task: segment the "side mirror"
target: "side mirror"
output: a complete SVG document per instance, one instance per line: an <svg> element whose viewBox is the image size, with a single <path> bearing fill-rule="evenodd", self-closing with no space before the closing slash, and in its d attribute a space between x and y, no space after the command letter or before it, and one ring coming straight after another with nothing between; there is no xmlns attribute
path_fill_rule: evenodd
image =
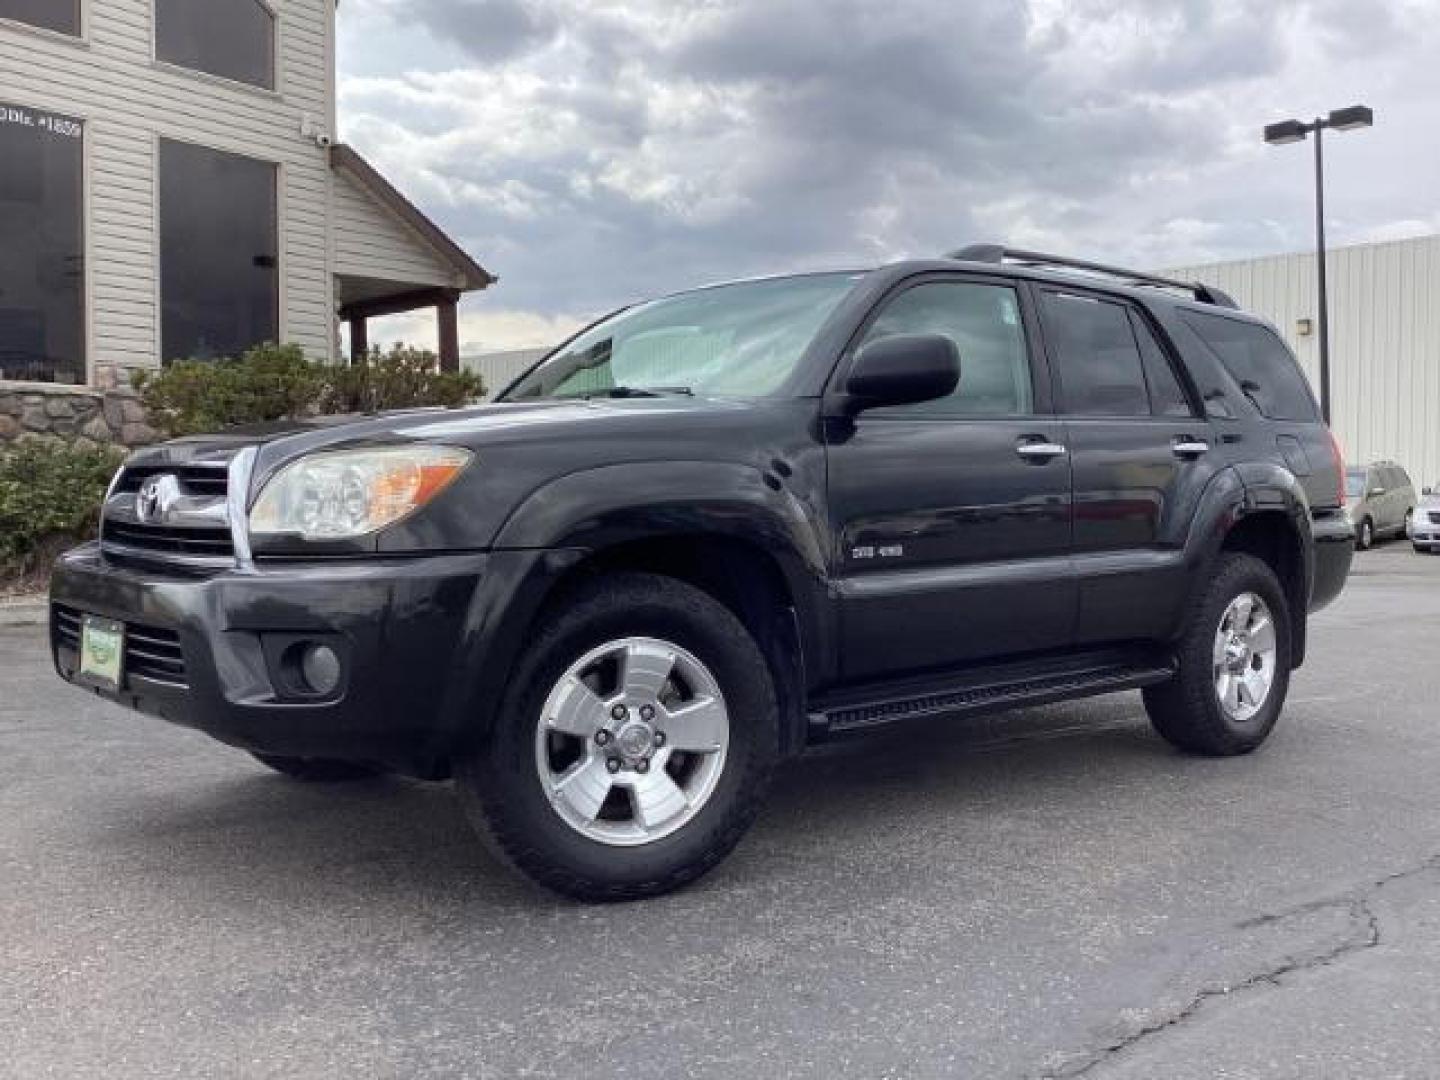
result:
<svg viewBox="0 0 1440 1080"><path fill-rule="evenodd" d="M957 347L950 338L936 334L886 336L863 347L856 357L846 380L844 390L830 411L849 417L869 408L914 403L937 399L952 394L960 380L960 359Z"/></svg>

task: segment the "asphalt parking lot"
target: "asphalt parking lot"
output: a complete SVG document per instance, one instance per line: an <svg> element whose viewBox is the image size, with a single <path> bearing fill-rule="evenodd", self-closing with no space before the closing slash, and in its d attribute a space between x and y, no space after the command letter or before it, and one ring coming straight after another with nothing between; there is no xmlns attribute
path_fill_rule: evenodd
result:
<svg viewBox="0 0 1440 1080"><path fill-rule="evenodd" d="M1440 557L1419 557L1401 543L1360 556L1346 595L1315 621L1310 664L1297 676L1286 717L1267 747L1247 759L1216 761L1181 756L1151 734L1135 694L831 746L787 768L758 827L721 870L682 894L637 905L589 908L554 899L508 876L471 840L449 787L391 780L340 786L300 786L203 737L126 713L59 683L50 671L40 626L0 630L0 1073L17 1077L164 1076L785 1077L1431 1077L1440 1065Z"/></svg>

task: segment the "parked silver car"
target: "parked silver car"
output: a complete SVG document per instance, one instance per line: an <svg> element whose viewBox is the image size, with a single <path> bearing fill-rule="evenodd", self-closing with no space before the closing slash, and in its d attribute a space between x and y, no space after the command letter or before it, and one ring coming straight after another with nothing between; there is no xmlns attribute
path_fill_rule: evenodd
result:
<svg viewBox="0 0 1440 1080"><path fill-rule="evenodd" d="M1410 535L1414 547L1417 552L1427 552L1440 553L1440 484L1435 488L1425 487L1422 497L1413 514Z"/></svg>
<svg viewBox="0 0 1440 1080"><path fill-rule="evenodd" d="M1346 476L1347 509L1355 528L1356 546L1359 550L1368 549L1377 539L1400 537L1409 534L1414 509L1417 501L1415 488L1410 477L1401 466L1393 462L1381 461L1368 466L1349 469Z"/></svg>

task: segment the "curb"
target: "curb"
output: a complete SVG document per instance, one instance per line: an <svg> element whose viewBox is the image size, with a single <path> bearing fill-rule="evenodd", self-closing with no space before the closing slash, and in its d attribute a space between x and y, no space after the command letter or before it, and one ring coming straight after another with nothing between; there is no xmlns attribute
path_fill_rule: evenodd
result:
<svg viewBox="0 0 1440 1080"><path fill-rule="evenodd" d="M0 627L38 625L48 622L49 617L47 596L43 593L7 598L0 598Z"/></svg>

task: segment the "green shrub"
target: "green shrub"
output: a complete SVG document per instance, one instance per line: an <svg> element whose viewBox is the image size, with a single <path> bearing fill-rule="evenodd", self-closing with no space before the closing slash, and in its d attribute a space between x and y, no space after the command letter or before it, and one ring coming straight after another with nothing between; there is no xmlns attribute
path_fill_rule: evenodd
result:
<svg viewBox="0 0 1440 1080"><path fill-rule="evenodd" d="M307 360L299 346L266 344L251 349L237 359L174 361L158 372L138 372L134 380L152 425L173 436L220 431L229 427L330 413L362 412L422 406L457 407L479 398L485 389L479 376L467 372L441 373L434 353L398 345L385 354L376 350L354 366Z"/></svg>
<svg viewBox="0 0 1440 1080"><path fill-rule="evenodd" d="M94 533L105 490L125 454L109 447L82 447L52 439L28 438L0 450L0 576L23 575L35 569L36 556L46 551L55 541L76 542Z"/></svg>
<svg viewBox="0 0 1440 1080"><path fill-rule="evenodd" d="M449 373L439 371L436 354L398 344L387 353L374 350L366 357L350 365L326 366L327 392L320 405L321 412L335 413L368 412L419 406L458 407L478 399L484 392L484 382L478 374L464 371Z"/></svg>
<svg viewBox="0 0 1440 1080"><path fill-rule="evenodd" d="M182 360L170 363L159 372L137 372L133 380L153 426L174 436L218 431L225 428L305 415L322 390L320 365L307 360L299 346L263 344L248 350L241 358L210 361Z"/></svg>

